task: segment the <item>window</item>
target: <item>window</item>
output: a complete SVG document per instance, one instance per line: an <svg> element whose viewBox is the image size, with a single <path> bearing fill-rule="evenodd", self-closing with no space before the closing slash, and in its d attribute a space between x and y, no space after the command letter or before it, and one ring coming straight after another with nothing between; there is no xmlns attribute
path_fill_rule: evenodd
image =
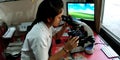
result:
<svg viewBox="0 0 120 60"><path fill-rule="evenodd" d="M101 15L102 19L101 17L102 23L102 29L100 30L100 34L107 43L108 41L108 43L120 56L120 51L119 53L120 49L120 27L119 29L120 23L120 11L119 13L120 9L120 3L119 5L120 0L101 0L103 1L101 13L103 13Z"/></svg>
<svg viewBox="0 0 120 60"><path fill-rule="evenodd" d="M120 37L120 27L119 29L120 25L120 11L119 13L120 9L120 3L119 5L120 0L105 0L104 8L103 19L102 25L112 34L116 36L114 37L119 39Z"/></svg>

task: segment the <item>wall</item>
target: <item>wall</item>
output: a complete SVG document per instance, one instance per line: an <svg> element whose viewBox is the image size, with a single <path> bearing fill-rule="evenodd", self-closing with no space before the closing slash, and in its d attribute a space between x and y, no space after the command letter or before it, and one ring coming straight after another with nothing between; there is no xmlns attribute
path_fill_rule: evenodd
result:
<svg viewBox="0 0 120 60"><path fill-rule="evenodd" d="M33 21L35 18L36 13L37 9L37 7L42 0L35 0L33 3L32 0L20 0L18 1L14 1L8 2L0 3L0 20L4 21L9 25L16 25L22 23L20 22L29 21Z"/></svg>
<svg viewBox="0 0 120 60"><path fill-rule="evenodd" d="M19 1L14 1L8 2L0 3L0 20L4 21L9 25L16 25L22 23L20 22L29 21L33 21L35 18L38 6L41 2L43 0L17 0ZM85 0L63 0L64 4L64 15L66 15L66 2L85 2Z"/></svg>
<svg viewBox="0 0 120 60"><path fill-rule="evenodd" d="M102 17L101 12L102 14L101 8L103 8L102 3L104 2L101 2L105 0L95 0L95 28L97 33L99 33L101 28L101 21L102 23L101 18L102 18L101 15Z"/></svg>

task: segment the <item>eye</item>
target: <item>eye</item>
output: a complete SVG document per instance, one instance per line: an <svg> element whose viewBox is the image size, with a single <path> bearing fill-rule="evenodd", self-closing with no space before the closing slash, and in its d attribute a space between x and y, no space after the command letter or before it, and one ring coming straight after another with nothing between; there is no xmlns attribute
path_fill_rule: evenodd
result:
<svg viewBox="0 0 120 60"><path fill-rule="evenodd" d="M62 16L60 16L59 19L62 19Z"/></svg>

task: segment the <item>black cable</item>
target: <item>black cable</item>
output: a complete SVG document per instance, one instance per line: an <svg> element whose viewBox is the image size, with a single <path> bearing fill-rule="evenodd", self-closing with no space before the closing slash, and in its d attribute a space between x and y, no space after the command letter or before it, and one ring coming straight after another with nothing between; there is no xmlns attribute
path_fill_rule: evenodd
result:
<svg viewBox="0 0 120 60"><path fill-rule="evenodd" d="M107 45L109 44L101 43L95 43L94 45L102 44L103 45Z"/></svg>

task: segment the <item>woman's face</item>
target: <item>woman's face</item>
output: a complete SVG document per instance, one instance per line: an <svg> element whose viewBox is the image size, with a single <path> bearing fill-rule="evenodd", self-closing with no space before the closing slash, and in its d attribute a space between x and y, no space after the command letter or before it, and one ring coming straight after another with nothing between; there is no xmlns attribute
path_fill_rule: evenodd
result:
<svg viewBox="0 0 120 60"><path fill-rule="evenodd" d="M63 10L62 11L62 12L56 16L55 17L53 21L53 26L56 27L60 24L61 20L62 20Z"/></svg>

